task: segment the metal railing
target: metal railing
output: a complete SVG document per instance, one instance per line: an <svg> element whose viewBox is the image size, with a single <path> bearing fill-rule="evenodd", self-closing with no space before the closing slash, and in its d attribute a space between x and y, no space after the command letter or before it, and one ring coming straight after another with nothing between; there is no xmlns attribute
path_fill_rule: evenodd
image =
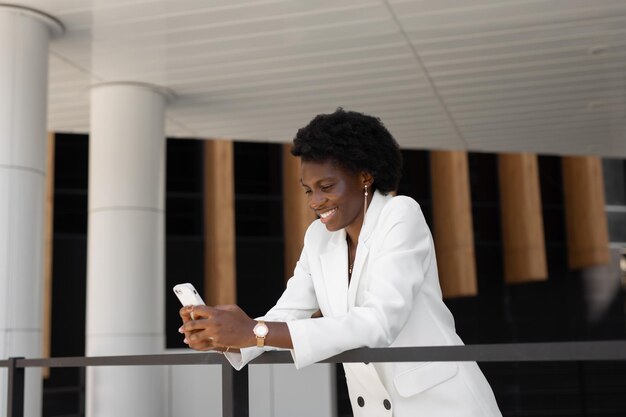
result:
<svg viewBox="0 0 626 417"><path fill-rule="evenodd" d="M319 362L321 363L398 362L467 361L486 362L596 361L626 361L626 341L594 341L590 342L523 343L519 344L488 344L457 346L403 347L389 348L364 348L348 351ZM7 417L23 417L24 405L25 369L40 367L60 368L106 366L204 365L220 365L222 370L222 417L235 417L235 401L247 402L248 398L237 398L237 394L233 389L234 370L223 356L212 353L190 353L188 354L171 354L89 357L62 357L41 359L11 358L7 360L0 360L0 368L8 368L7 401ZM283 364L294 363L289 351L273 351L264 353L249 364ZM247 417L247 407L243 407L244 413Z"/></svg>

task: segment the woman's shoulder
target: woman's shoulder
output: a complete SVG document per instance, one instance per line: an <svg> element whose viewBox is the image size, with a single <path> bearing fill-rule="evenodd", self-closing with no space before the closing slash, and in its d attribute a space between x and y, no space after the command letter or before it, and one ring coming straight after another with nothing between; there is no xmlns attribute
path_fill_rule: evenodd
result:
<svg viewBox="0 0 626 417"><path fill-rule="evenodd" d="M428 230L428 226L425 219L424 215L418 202L409 196L400 195L388 198L379 214L377 224L375 228L376 232L384 234L388 231L399 227L405 232L409 234L421 234L423 230Z"/></svg>
<svg viewBox="0 0 626 417"><path fill-rule="evenodd" d="M408 196L399 195L388 198L386 203L382 211L381 215L387 215L385 216L394 215L400 216L404 215L421 214L421 208L418 202L412 198Z"/></svg>
<svg viewBox="0 0 626 417"><path fill-rule="evenodd" d="M319 244L322 244L327 241L332 237L332 233L337 233L335 232L329 232L326 228L324 224L319 219L315 219L308 227L304 237L305 245L308 243L309 245L315 242Z"/></svg>

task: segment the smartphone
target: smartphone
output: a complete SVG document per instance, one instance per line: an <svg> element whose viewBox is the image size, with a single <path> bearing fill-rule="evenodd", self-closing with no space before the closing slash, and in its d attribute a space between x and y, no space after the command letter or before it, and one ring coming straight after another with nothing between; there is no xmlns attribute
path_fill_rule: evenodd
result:
<svg viewBox="0 0 626 417"><path fill-rule="evenodd" d="M205 305L205 303L195 288L191 283L182 283L174 286L173 290L183 306L196 305Z"/></svg>

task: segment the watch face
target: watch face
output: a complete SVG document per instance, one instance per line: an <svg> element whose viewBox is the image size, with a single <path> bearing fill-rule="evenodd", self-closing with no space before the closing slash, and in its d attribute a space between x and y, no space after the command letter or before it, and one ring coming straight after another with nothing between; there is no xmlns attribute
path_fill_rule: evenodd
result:
<svg viewBox="0 0 626 417"><path fill-rule="evenodd" d="M260 324L259 322L254 328L254 334L259 337L263 337L267 335L269 329L268 328L265 324Z"/></svg>

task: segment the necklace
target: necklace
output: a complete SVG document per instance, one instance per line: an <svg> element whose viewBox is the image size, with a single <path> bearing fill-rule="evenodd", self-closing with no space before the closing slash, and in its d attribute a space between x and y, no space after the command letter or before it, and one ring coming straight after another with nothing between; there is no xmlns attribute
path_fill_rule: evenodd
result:
<svg viewBox="0 0 626 417"><path fill-rule="evenodd" d="M348 253L348 261L349 265L348 268L349 276L351 276L354 264L354 260L351 260L350 241L351 240L347 239Z"/></svg>

